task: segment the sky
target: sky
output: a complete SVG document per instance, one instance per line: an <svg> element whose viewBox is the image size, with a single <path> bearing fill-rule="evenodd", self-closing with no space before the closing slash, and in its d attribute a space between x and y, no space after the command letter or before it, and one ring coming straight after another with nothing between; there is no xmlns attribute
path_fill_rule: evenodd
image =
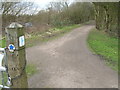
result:
<svg viewBox="0 0 120 90"><path fill-rule="evenodd" d="M46 7L49 3L50 2L54 2L65 1L67 0L28 0L26 1L34 2L36 6L37 6L41 9L47 8Z"/></svg>
<svg viewBox="0 0 120 90"><path fill-rule="evenodd" d="M41 10L46 9L47 9L49 3L52 2L58 2L63 1L63 2L67 1L74 2L72 1L77 2L89 2L96 1L96 2L100 1L104 2L105 1L120 1L118 0L0 0L0 2L3 1L17 2L21 1L25 2L23 1L27 2L25 1L30 2L34 2L34 8L32 8L33 10L31 11L35 11L37 7L37 11L33 13L35 14ZM34 12L29 11L31 12L28 11L28 15L29 14Z"/></svg>
<svg viewBox="0 0 120 90"><path fill-rule="evenodd" d="M67 1L65 0L27 0L27 2L34 2L34 4L37 8L37 11L39 11L47 8L49 3L52 2ZM68 0L71 1L73 0Z"/></svg>
<svg viewBox="0 0 120 90"><path fill-rule="evenodd" d="M53 0L34 0L34 2L38 7L40 9L45 9L46 7L49 3L50 2ZM29 0L31 1L33 0Z"/></svg>
<svg viewBox="0 0 120 90"><path fill-rule="evenodd" d="M45 10L46 9L48 4L50 4L48 3L54 0L23 0L23 3L25 1L29 2L33 2L34 4L34 8L31 9L36 11L33 13L35 14L39 12L39 11L44 9ZM31 14L33 12L28 11L27 14ZM37 11L36 9L37 7Z"/></svg>

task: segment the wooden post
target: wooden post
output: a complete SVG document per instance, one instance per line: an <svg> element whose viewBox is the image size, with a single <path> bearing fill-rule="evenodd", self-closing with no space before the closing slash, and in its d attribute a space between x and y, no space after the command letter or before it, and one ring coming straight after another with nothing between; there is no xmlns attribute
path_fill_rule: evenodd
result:
<svg viewBox="0 0 120 90"><path fill-rule="evenodd" d="M8 67L8 72L11 78L11 82L12 82L11 88L28 88L27 76L26 73L25 69L26 65L26 59L25 50L25 46L24 31L25 31L23 26L22 25L15 22L12 23L7 27L5 31L6 35L6 46L8 47L7 52L7 57L8 65L7 63Z"/></svg>

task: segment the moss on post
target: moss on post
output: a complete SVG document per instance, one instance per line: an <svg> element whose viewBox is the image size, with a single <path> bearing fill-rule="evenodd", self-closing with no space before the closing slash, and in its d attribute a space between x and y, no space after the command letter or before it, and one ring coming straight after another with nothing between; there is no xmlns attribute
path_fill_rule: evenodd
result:
<svg viewBox="0 0 120 90"><path fill-rule="evenodd" d="M11 88L28 88L27 76L25 71L26 61L25 49L25 45L21 46L20 45L21 41L19 40L21 36L24 36L24 27L21 25L15 22L11 24L6 28L6 46L9 47L10 44L14 45L15 49L12 53L9 49L7 51L8 67L8 72L12 80L12 84Z"/></svg>

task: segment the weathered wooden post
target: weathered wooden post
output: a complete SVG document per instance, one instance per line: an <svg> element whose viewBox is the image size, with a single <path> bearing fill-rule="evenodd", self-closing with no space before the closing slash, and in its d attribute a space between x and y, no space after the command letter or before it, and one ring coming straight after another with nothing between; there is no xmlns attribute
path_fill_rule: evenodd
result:
<svg viewBox="0 0 120 90"><path fill-rule="evenodd" d="M6 33L6 44L8 48L7 51L7 58L8 64L7 62L8 68L8 72L10 76L11 80L12 83L11 88L28 88L28 85L26 72L25 70L26 66L26 62L25 47L25 42L24 31L24 27L22 25L15 22L12 23L7 27L5 31Z"/></svg>

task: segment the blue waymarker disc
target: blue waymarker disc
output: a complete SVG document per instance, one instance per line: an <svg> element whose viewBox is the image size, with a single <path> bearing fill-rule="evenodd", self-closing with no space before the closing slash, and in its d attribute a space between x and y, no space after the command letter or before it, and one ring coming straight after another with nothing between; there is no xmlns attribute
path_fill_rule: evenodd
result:
<svg viewBox="0 0 120 90"><path fill-rule="evenodd" d="M14 52L15 48L16 47L12 44L11 43L8 47L8 48L10 52Z"/></svg>

